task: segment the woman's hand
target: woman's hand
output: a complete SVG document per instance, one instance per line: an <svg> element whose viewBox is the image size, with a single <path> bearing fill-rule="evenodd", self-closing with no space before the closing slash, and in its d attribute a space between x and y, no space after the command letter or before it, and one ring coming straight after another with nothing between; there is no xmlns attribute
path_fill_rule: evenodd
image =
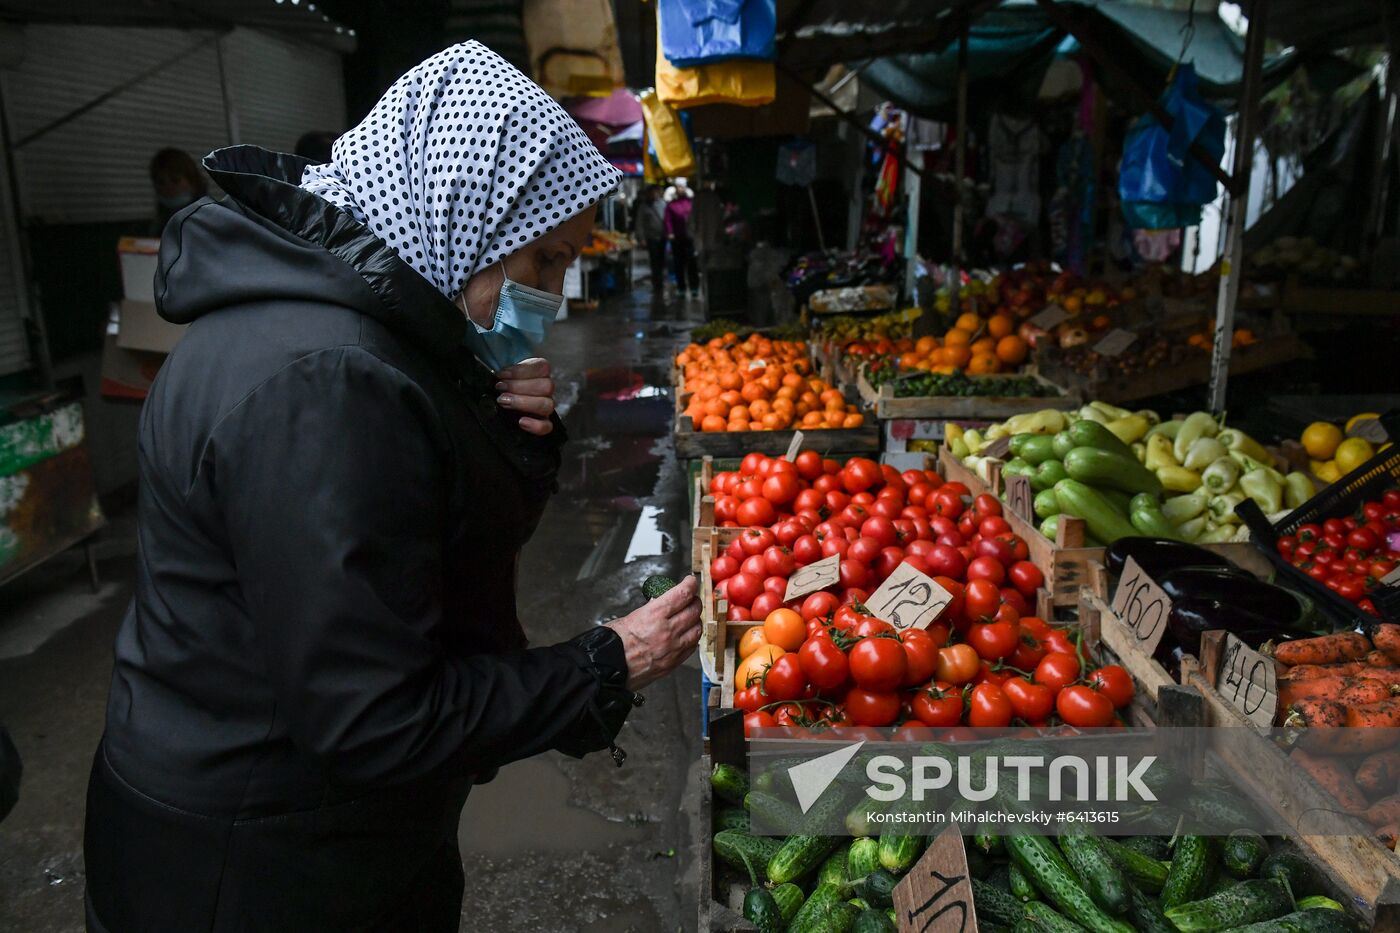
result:
<svg viewBox="0 0 1400 933"><path fill-rule="evenodd" d="M698 583L694 575L688 575L669 591L626 616L608 623L622 638L628 670L628 689L635 691L659 679L677 667L694 651L701 634L701 605L697 597Z"/></svg>
<svg viewBox="0 0 1400 933"><path fill-rule="evenodd" d="M553 426L549 416L554 412L554 384L550 376L550 365L546 359L530 357L498 373L499 381L496 385L500 407L520 412L524 415L519 421L521 428L527 432L542 436L550 433Z"/></svg>

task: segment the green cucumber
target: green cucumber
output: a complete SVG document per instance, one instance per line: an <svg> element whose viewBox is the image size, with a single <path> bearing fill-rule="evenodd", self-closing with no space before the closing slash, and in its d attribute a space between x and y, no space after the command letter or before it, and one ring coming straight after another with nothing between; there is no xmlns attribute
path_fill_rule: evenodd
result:
<svg viewBox="0 0 1400 933"><path fill-rule="evenodd" d="M751 824L749 813L743 809L736 807L725 807L716 812L714 819L714 827L715 831L728 830L736 830L744 832L750 832Z"/></svg>
<svg viewBox="0 0 1400 933"><path fill-rule="evenodd" d="M847 877L852 881L858 881L880 866L878 855L879 845L877 839L867 837L854 840L849 848L847 856Z"/></svg>
<svg viewBox="0 0 1400 933"><path fill-rule="evenodd" d="M772 834L789 833L801 826L803 816L796 807L773 795L762 791L754 790L744 796L744 806L749 815L753 831Z"/></svg>
<svg viewBox="0 0 1400 933"><path fill-rule="evenodd" d="M850 844L845 844L837 847L823 862L818 871L817 884L833 884L849 889L852 881L848 873L848 861Z"/></svg>
<svg viewBox="0 0 1400 933"><path fill-rule="evenodd" d="M886 832L879 837L878 857L881 866L892 873L901 874L913 867L923 849L924 841L923 836L911 835L902 835Z"/></svg>
<svg viewBox="0 0 1400 933"><path fill-rule="evenodd" d="M862 911L871 909L869 904L863 899L859 897L852 897L846 902Z"/></svg>
<svg viewBox="0 0 1400 933"><path fill-rule="evenodd" d="M1048 519L1059 514L1061 510L1053 488L1045 488L1036 494L1033 500L1033 507L1035 515L1042 520Z"/></svg>
<svg viewBox="0 0 1400 933"><path fill-rule="evenodd" d="M1177 840L1167 878L1162 890L1160 901L1165 911L1198 899L1208 886L1212 872L1214 857L1214 850L1211 838L1197 835L1186 835Z"/></svg>
<svg viewBox="0 0 1400 933"><path fill-rule="evenodd" d="M747 833L731 830L716 832L712 844L715 854L726 864L740 871L746 871L745 855L756 869L762 871L772 858L778 853L782 846L782 842L775 838L752 836Z"/></svg>
<svg viewBox="0 0 1400 933"><path fill-rule="evenodd" d="M899 880L894 874L882 868L878 868L866 876L860 883L859 887L861 896L873 907L887 908L893 904L893 892Z"/></svg>
<svg viewBox="0 0 1400 933"><path fill-rule="evenodd" d="M1026 875L1015 863L1010 863L1008 877L1008 887L1013 896L1019 901L1024 902L1039 899L1039 893Z"/></svg>
<svg viewBox="0 0 1400 933"><path fill-rule="evenodd" d="M1130 503L1129 520L1136 530L1145 536L1176 540L1181 540L1174 527L1163 515L1156 497L1149 493L1139 493L1133 497Z"/></svg>
<svg viewBox="0 0 1400 933"><path fill-rule="evenodd" d="M1134 885L1129 881L1130 908L1128 918L1138 933L1177 933L1175 926L1167 919L1160 906L1156 901Z"/></svg>
<svg viewBox="0 0 1400 933"><path fill-rule="evenodd" d="M850 835L857 837L865 837L878 836L880 832L878 824L872 819L872 814L883 814L890 806L886 803L862 796L852 808L845 818L845 827Z"/></svg>
<svg viewBox="0 0 1400 933"><path fill-rule="evenodd" d="M1019 933L1034 931L1038 933L1082 933L1083 927L1067 918L1046 903L1038 901L1034 901L1022 905L1023 918L1013 929Z"/></svg>
<svg viewBox="0 0 1400 933"><path fill-rule="evenodd" d="M1023 904L1009 893L998 888L994 885L972 878L971 883L976 914L980 926L984 922L988 922L1010 925L1017 923L1024 915Z"/></svg>
<svg viewBox="0 0 1400 933"><path fill-rule="evenodd" d="M1148 856L1159 861L1168 861L1170 857L1170 841L1167 837L1150 835L1139 835L1118 838L1113 840L1115 844ZM1153 787L1155 793L1157 788Z"/></svg>
<svg viewBox="0 0 1400 933"><path fill-rule="evenodd" d="M663 575L653 575L646 578L641 585L641 589L644 599L649 600L655 599L666 593L676 585L676 580Z"/></svg>
<svg viewBox="0 0 1400 933"><path fill-rule="evenodd" d="M1340 903L1332 898L1320 895L1316 895L1300 899L1297 903L1298 910L1322 909L1327 909L1346 912L1344 906Z"/></svg>
<svg viewBox="0 0 1400 933"><path fill-rule="evenodd" d="M1002 476L1009 476L1013 475L1024 476L1028 478L1034 475L1036 468L1025 460L1018 457L1006 462L1001 469Z"/></svg>
<svg viewBox="0 0 1400 933"><path fill-rule="evenodd" d="M788 837L767 863L767 873L769 880L776 884L796 881L816 869L838 845L839 837L797 834Z"/></svg>
<svg viewBox="0 0 1400 933"><path fill-rule="evenodd" d="M744 897L742 913L745 919L752 923L760 933L782 933L785 926L780 907L769 890L762 887L752 887Z"/></svg>
<svg viewBox="0 0 1400 933"><path fill-rule="evenodd" d="M1234 830L1226 840L1222 848L1222 863L1226 871L1235 878L1242 879L1254 876L1270 853L1268 844L1259 834L1246 830Z"/></svg>
<svg viewBox="0 0 1400 933"><path fill-rule="evenodd" d="M1026 434L1019 434L1012 437L1010 444L1010 451L1013 456L1019 457L1033 465L1038 465L1055 457L1053 438L1048 435Z"/></svg>
<svg viewBox="0 0 1400 933"><path fill-rule="evenodd" d="M1363 928L1344 913L1324 908L1302 910L1269 920L1233 928L1227 933L1357 933Z"/></svg>
<svg viewBox="0 0 1400 933"><path fill-rule="evenodd" d="M1069 476L1061 460L1052 459L1040 464L1029 478L1033 491L1040 492L1052 489L1055 483Z"/></svg>
<svg viewBox="0 0 1400 933"><path fill-rule="evenodd" d="M1014 835L1005 837L1004 843L1013 861L1045 896L1050 901L1072 919L1095 933L1131 933L1131 927L1110 917L1101 910L1079 884L1073 870L1053 842L1046 837L1031 835ZM1030 902L1029 907L1038 902Z"/></svg>
<svg viewBox="0 0 1400 933"><path fill-rule="evenodd" d="M798 885L791 883L786 883L772 888L770 892L779 907L784 923L789 923L798 911L805 899L802 889Z"/></svg>
<svg viewBox="0 0 1400 933"><path fill-rule="evenodd" d="M974 835L972 839L973 844L984 852L990 854L994 854L1002 852L1003 848L1000 836L990 834L980 833Z"/></svg>
<svg viewBox="0 0 1400 933"><path fill-rule="evenodd" d="M818 885L802 905L788 926L788 933L848 933L859 911L845 901L839 887L828 885Z"/></svg>
<svg viewBox="0 0 1400 933"><path fill-rule="evenodd" d="M1259 870L1259 878L1276 878L1285 882L1294 898L1305 898L1313 895L1325 893L1325 887L1317 871L1312 864L1300 855L1287 851L1279 851L1271 854L1264 861Z"/></svg>
<svg viewBox="0 0 1400 933"><path fill-rule="evenodd" d="M1253 923L1269 920L1286 915L1294 910L1294 902L1285 884L1276 878L1264 879L1252 879L1240 882L1231 888L1201 900L1197 900L1165 909L1166 917L1183 933L1211 933Z"/></svg>
<svg viewBox="0 0 1400 933"><path fill-rule="evenodd" d="M716 795L728 802L735 804L741 804L749 790L749 783L747 775L740 769L732 765L724 764L717 764L711 774L711 785Z"/></svg>
<svg viewBox="0 0 1400 933"><path fill-rule="evenodd" d="M1099 837L1085 832L1074 832L1059 837L1059 846L1070 865L1083 881L1083 887L1098 906L1111 916L1122 917L1128 913L1130 901L1124 874Z"/></svg>
<svg viewBox="0 0 1400 933"><path fill-rule="evenodd" d="M1223 833L1249 825L1257 825L1258 817L1251 805L1235 791L1210 783L1202 783L1192 786L1190 795L1185 801L1185 807L1201 824L1216 827Z"/></svg>
<svg viewBox="0 0 1400 933"><path fill-rule="evenodd" d="M858 914L850 929L850 933L896 933L896 926L891 921L885 912L869 909Z"/></svg>
<svg viewBox="0 0 1400 933"><path fill-rule="evenodd" d="M1148 893L1155 894L1161 891L1168 877L1169 865L1113 839L1103 839L1105 849L1132 883Z"/></svg>
<svg viewBox="0 0 1400 933"><path fill-rule="evenodd" d="M1072 479L1098 487L1113 488L1130 494L1147 493L1158 495L1162 492L1162 484L1155 474L1142 465L1130 451L1122 454L1094 447L1075 447L1063 460L1064 469Z"/></svg>
<svg viewBox="0 0 1400 933"><path fill-rule="evenodd" d="M1066 432L1075 449L1081 447L1095 449L1128 457L1136 460L1129 445L1115 435L1104 425L1085 419L1077 422L1069 427ZM1068 456L1069 451L1065 451L1060 458Z"/></svg>
<svg viewBox="0 0 1400 933"><path fill-rule="evenodd" d="M1069 514L1084 520L1089 534L1101 541L1110 544L1122 537L1137 536L1137 531L1118 509L1113 506L1100 492L1082 482L1072 479L1068 479L1057 483L1054 489L1063 514Z"/></svg>

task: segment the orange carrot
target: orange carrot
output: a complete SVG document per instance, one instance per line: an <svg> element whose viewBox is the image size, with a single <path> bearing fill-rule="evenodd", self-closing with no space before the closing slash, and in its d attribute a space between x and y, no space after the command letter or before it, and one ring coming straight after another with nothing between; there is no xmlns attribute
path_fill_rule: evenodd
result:
<svg viewBox="0 0 1400 933"><path fill-rule="evenodd" d="M1336 677L1296 680L1289 678L1278 680L1280 707L1286 708L1301 700L1316 698L1331 698L1338 694L1348 682L1348 678Z"/></svg>
<svg viewBox="0 0 1400 933"><path fill-rule="evenodd" d="M1384 623L1376 626L1372 634L1372 640L1376 647L1389 657L1393 662L1400 663L1400 625L1388 623Z"/></svg>
<svg viewBox="0 0 1400 933"><path fill-rule="evenodd" d="M1368 667L1377 668L1389 668L1395 666L1394 660L1383 651L1377 649L1369 652L1364 659Z"/></svg>
<svg viewBox="0 0 1400 933"><path fill-rule="evenodd" d="M1351 727L1390 728L1400 728L1400 696L1349 708L1347 711L1346 724Z"/></svg>
<svg viewBox="0 0 1400 933"><path fill-rule="evenodd" d="M1393 697L1392 686L1379 680L1358 677L1346 679L1335 696L1335 700L1349 707L1375 703Z"/></svg>
<svg viewBox="0 0 1400 933"><path fill-rule="evenodd" d="M1382 826L1400 822L1400 795L1393 795L1381 799L1364 810L1364 818L1373 825Z"/></svg>
<svg viewBox="0 0 1400 933"><path fill-rule="evenodd" d="M1351 661L1335 664L1303 664L1292 667L1287 673L1287 678L1296 681L1353 675L1369 667L1363 661Z"/></svg>
<svg viewBox="0 0 1400 933"><path fill-rule="evenodd" d="M1356 772L1356 783L1368 797L1374 798L1400 792L1400 748L1395 748L1370 755L1362 761Z"/></svg>
<svg viewBox="0 0 1400 933"><path fill-rule="evenodd" d="M1373 649L1368 637L1355 632L1342 632L1330 635L1281 643L1274 648L1274 657L1282 663L1291 665L1306 664L1325 664L1362 659Z"/></svg>
<svg viewBox="0 0 1400 933"><path fill-rule="evenodd" d="M1293 725L1301 725L1310 729L1339 728L1346 725L1346 709L1340 704L1334 701L1325 699L1308 699L1292 704L1289 709L1289 719Z"/></svg>
<svg viewBox="0 0 1400 933"><path fill-rule="evenodd" d="M1344 765L1336 759L1314 755L1300 749L1295 749L1289 758L1304 769L1319 785L1333 796L1342 808L1348 812L1359 812L1367 808L1366 798Z"/></svg>
<svg viewBox="0 0 1400 933"><path fill-rule="evenodd" d="M1400 684L1400 668L1393 667L1389 668L1378 668L1366 667L1358 671L1353 676L1360 678L1375 680L1388 684Z"/></svg>

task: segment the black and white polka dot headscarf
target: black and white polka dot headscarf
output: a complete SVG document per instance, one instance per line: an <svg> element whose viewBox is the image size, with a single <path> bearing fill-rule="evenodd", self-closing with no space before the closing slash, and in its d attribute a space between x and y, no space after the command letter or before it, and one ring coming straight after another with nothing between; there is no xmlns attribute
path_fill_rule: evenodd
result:
<svg viewBox="0 0 1400 933"><path fill-rule="evenodd" d="M473 274L532 242L608 194L620 182L620 173L604 159L573 118L538 86L484 45L471 41L448 48L409 71L391 87L361 123L334 141L331 162L306 168L301 186L353 214L448 298L455 297Z"/></svg>

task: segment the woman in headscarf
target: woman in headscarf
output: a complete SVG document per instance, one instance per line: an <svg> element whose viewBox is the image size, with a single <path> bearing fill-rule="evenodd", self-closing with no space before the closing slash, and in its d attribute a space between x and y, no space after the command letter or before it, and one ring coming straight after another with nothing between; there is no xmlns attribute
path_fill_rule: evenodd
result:
<svg viewBox="0 0 1400 933"><path fill-rule="evenodd" d="M488 49L470 42L444 51L402 77L359 126L339 138L326 165L242 146L211 153L204 166L230 198L200 201L176 215L164 233L155 293L163 316L190 325L153 387L140 424L139 564L134 599L118 635L107 723L89 783L85 853L91 931L457 930L463 881L455 831L468 790L506 763L555 748L574 755L610 748L639 688L679 665L699 638L693 578L627 616L555 646L528 648L514 605L516 559L554 487L562 438L546 362L531 355L559 306L563 272L590 237L594 207L618 176L556 102Z"/></svg>

